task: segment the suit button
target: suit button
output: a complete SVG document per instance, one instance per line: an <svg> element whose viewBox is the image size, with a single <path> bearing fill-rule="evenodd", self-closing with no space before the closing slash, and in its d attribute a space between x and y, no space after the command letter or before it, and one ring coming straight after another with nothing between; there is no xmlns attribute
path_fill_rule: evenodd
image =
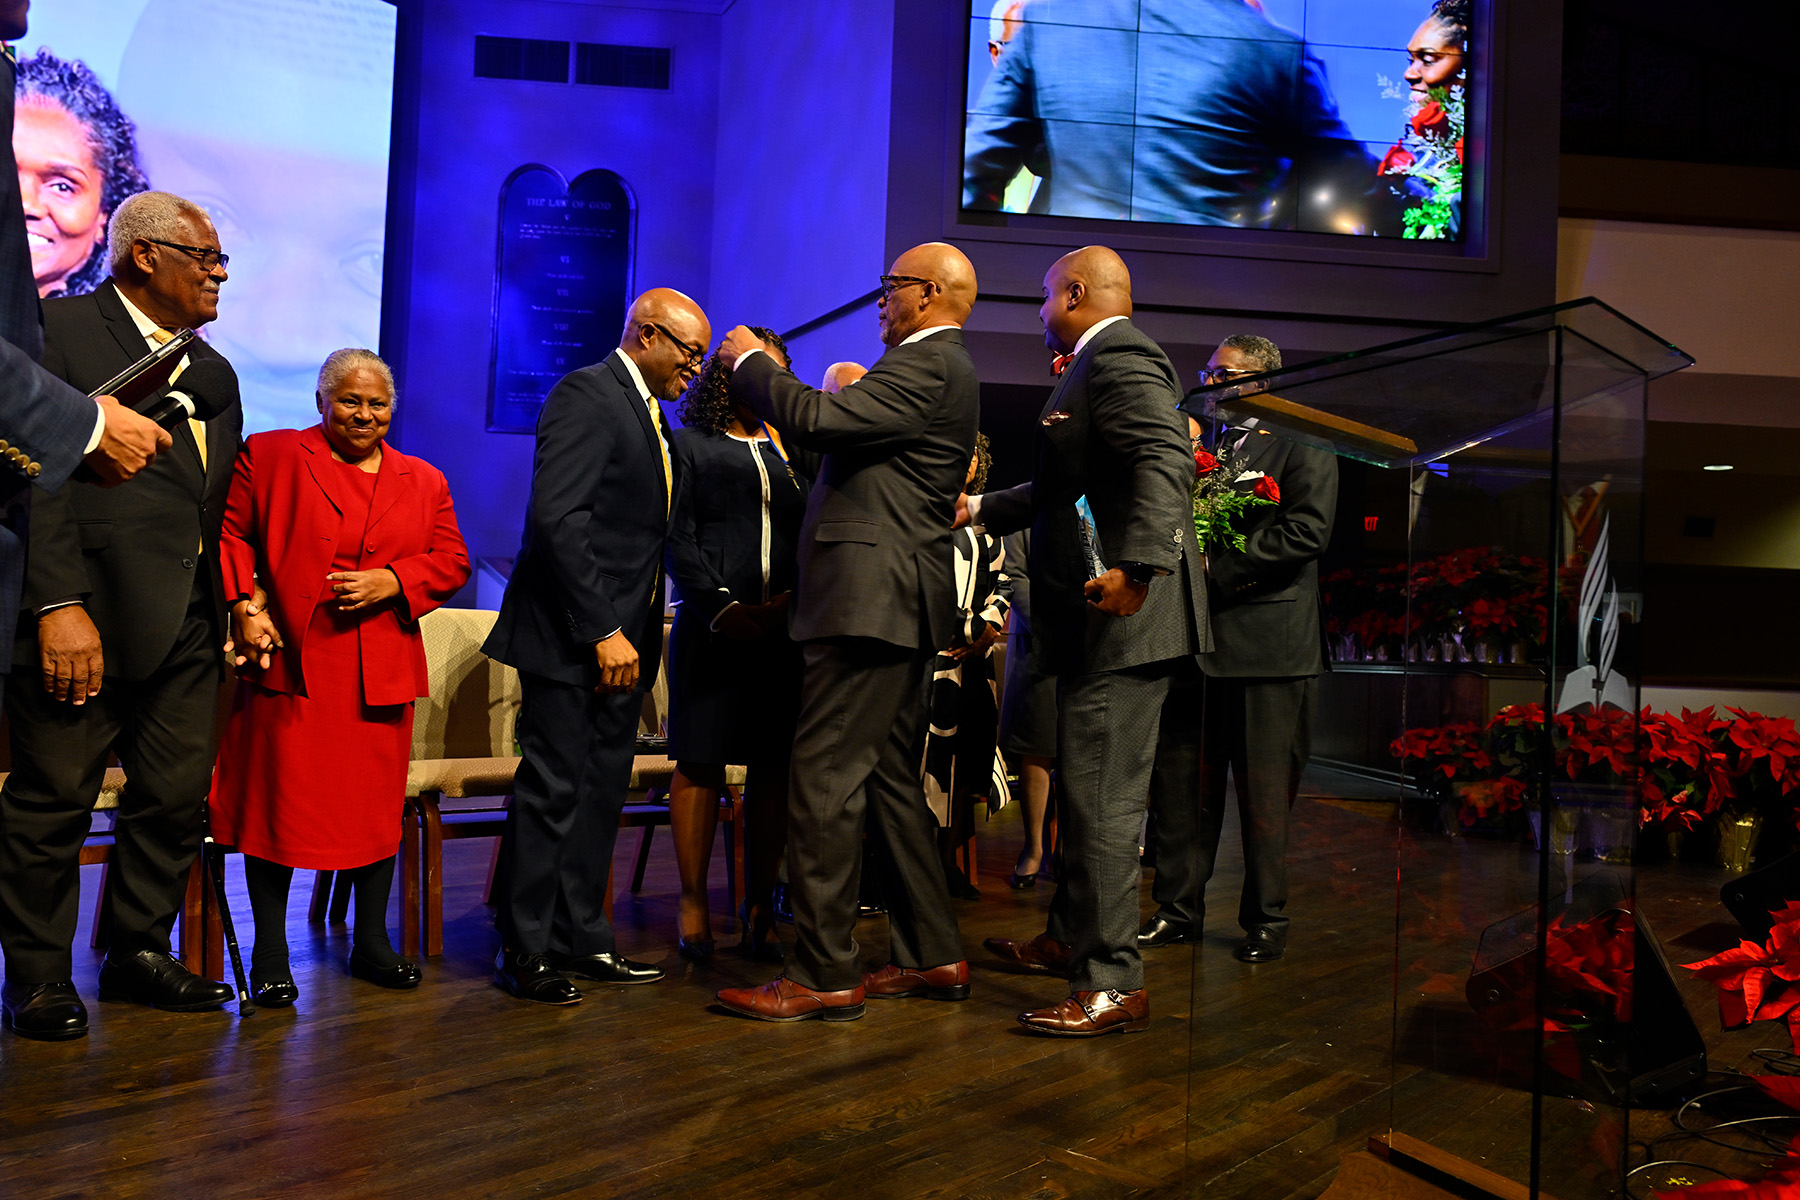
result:
<svg viewBox="0 0 1800 1200"><path fill-rule="evenodd" d="M8 443L5 439L0 439L0 452L5 452L10 448Z"/></svg>
<svg viewBox="0 0 1800 1200"><path fill-rule="evenodd" d="M26 467L25 472L28 476L34 478L41 474L42 469L40 464L33 462Z"/></svg>
<svg viewBox="0 0 1800 1200"><path fill-rule="evenodd" d="M195 561L192 557L182 559L182 564L185 569L193 569L195 566Z"/></svg>
<svg viewBox="0 0 1800 1200"><path fill-rule="evenodd" d="M376 552L376 547L372 544L366 545L366 552L372 554Z"/></svg>

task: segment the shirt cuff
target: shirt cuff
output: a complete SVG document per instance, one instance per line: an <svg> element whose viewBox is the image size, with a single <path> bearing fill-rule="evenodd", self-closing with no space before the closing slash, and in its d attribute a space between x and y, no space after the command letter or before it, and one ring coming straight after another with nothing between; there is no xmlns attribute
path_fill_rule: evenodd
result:
<svg viewBox="0 0 1800 1200"><path fill-rule="evenodd" d="M981 503L983 499L982 495L967 495L966 506L969 520L968 527L971 531L977 534L985 534L985 527L980 518Z"/></svg>
<svg viewBox="0 0 1800 1200"><path fill-rule="evenodd" d="M83 451L83 457L94 452L98 448L103 436L105 425L105 415L103 407L96 401L95 423Z"/></svg>
<svg viewBox="0 0 1800 1200"><path fill-rule="evenodd" d="M83 601L79 598L70 598L43 605L33 610L33 615L39 618L57 609L82 605Z"/></svg>
<svg viewBox="0 0 1800 1200"><path fill-rule="evenodd" d="M766 352L762 348L758 347L753 347L737 357L737 358L732 364L732 370L735 371L745 361L753 355Z"/></svg>
<svg viewBox="0 0 1800 1200"><path fill-rule="evenodd" d="M725 614L733 608L740 606L738 601L730 600L719 612L709 624L709 630L716 632L718 630L720 621Z"/></svg>

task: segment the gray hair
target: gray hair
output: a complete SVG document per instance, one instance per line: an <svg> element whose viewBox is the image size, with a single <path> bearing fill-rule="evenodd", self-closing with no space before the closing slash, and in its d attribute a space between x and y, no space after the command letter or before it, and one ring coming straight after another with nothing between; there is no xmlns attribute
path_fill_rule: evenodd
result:
<svg viewBox="0 0 1800 1200"><path fill-rule="evenodd" d="M1233 349L1249 359L1259 373L1280 369L1282 365L1281 352L1274 342L1264 337L1248 334L1235 334L1225 338L1220 347Z"/></svg>
<svg viewBox="0 0 1800 1200"><path fill-rule="evenodd" d="M209 221L205 210L195 203L168 192L146 191L127 197L112 215L108 228L109 266L115 274L131 259L131 246L138 240L168 239L179 234L178 225L184 216Z"/></svg>
<svg viewBox="0 0 1800 1200"><path fill-rule="evenodd" d="M394 377L387 363L374 352L365 348L344 348L332 352L325 360L320 369L317 385L317 396L322 399L334 392L348 374L359 368L367 368L376 372L386 385L390 401L395 395Z"/></svg>

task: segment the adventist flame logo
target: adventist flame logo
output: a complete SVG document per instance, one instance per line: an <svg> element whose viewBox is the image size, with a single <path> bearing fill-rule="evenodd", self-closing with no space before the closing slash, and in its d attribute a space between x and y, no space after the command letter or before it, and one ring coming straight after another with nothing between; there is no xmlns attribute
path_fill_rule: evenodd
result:
<svg viewBox="0 0 1800 1200"><path fill-rule="evenodd" d="M1597 540L1584 573L1576 613L1576 646L1577 668L1565 677L1556 710L1564 713L1588 704L1597 709L1609 704L1631 712L1635 705L1629 681L1611 671L1619 637L1619 597L1608 566L1610 517L1603 519Z"/></svg>

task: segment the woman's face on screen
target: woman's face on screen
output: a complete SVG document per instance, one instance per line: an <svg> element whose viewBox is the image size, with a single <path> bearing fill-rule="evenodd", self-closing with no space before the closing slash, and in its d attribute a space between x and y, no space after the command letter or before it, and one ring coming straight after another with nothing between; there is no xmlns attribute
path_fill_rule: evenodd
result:
<svg viewBox="0 0 1800 1200"><path fill-rule="evenodd" d="M16 109L13 139L34 276L40 297L65 289L68 278L80 270L105 241L106 221L100 207L105 178L94 159L86 127L58 103L29 99Z"/></svg>
<svg viewBox="0 0 1800 1200"><path fill-rule="evenodd" d="M1415 32L1408 44L1409 61L1404 77L1414 92L1423 93L1433 88L1450 86L1463 71L1465 56L1461 37L1433 16L1425 20Z"/></svg>

